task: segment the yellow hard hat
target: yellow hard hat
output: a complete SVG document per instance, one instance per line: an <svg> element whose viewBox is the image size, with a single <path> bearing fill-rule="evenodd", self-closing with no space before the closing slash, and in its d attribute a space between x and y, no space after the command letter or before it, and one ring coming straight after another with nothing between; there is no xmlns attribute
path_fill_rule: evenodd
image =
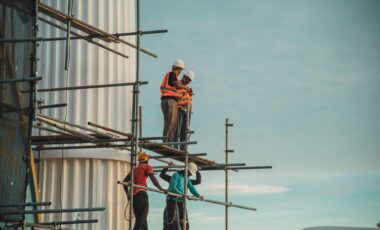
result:
<svg viewBox="0 0 380 230"><path fill-rule="evenodd" d="M141 162L145 162L149 160L149 156L144 152L139 152L138 155L138 161Z"/></svg>

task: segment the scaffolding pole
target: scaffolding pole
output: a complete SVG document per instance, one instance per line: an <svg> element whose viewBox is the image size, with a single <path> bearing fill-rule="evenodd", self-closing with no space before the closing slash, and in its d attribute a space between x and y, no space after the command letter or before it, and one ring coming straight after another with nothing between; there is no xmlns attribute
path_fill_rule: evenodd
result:
<svg viewBox="0 0 380 230"><path fill-rule="evenodd" d="M4 212L0 212L0 216L5 215L18 215L31 214L50 213L57 213L76 212L85 212L104 211L105 209L105 207L100 207L96 208L78 208L60 209L53 209L35 210L30 210L14 211Z"/></svg>
<svg viewBox="0 0 380 230"><path fill-rule="evenodd" d="M243 209L254 211L257 211L257 209L252 207L235 204L231 202L228 202L228 203L204 198L192 196L186 196L187 198L189 200L198 201L216 204ZM163 191L153 188L143 186L135 185L133 187L145 189L149 191L163 194L177 197L181 198L185 198L185 196L175 193L168 192L166 193ZM121 185L132 185L128 182L124 182L118 181L117 183Z"/></svg>
<svg viewBox="0 0 380 230"><path fill-rule="evenodd" d="M51 204L51 202L27 202L29 203L15 204L0 204L0 208L13 207L19 207L34 206L32 207L39 206L50 206Z"/></svg>
<svg viewBox="0 0 380 230"><path fill-rule="evenodd" d="M33 82L37 81L42 80L42 77L31 77L27 78L23 78L11 79L0 80L0 84L8 83L12 83L27 82Z"/></svg>
<svg viewBox="0 0 380 230"><path fill-rule="evenodd" d="M111 52L115 54L117 54L125 58L128 58L128 56L122 53L108 47L102 44L91 40L90 38L86 39L86 37L79 34L73 31L70 31L70 33L78 37L82 37L88 42L98 46ZM66 28L63 27L50 21L39 16L38 19L52 26L62 30L66 32Z"/></svg>
<svg viewBox="0 0 380 230"><path fill-rule="evenodd" d="M50 38L42 37L37 37L35 38L21 38L17 39L17 38L4 39L0 39L0 44L3 43L17 43L36 42L47 42L62 41L66 41L68 37L48 37ZM91 39L96 38L102 38L109 37L109 35L102 35L99 34L84 36L77 34L74 36L70 36L69 40L82 40L91 41ZM141 35L149 34L164 33L169 32L166 30L154 30L152 31L141 31ZM109 34L117 37L122 36L128 36L135 35L138 33L136 32L129 32L125 33L119 33ZM70 35L75 33L70 31ZM49 21L44 19L43 21Z"/></svg>
<svg viewBox="0 0 380 230"><path fill-rule="evenodd" d="M228 154L233 152L233 150L230 150L228 146L228 128L233 126L234 125L228 122L228 118L226 118L225 123L225 164L224 168L225 174L225 203L229 203L228 190L228 182L229 184L228 177L228 170L229 172L228 165ZM228 230L228 210L229 206L225 206L225 229Z"/></svg>
<svg viewBox="0 0 380 230"><path fill-rule="evenodd" d="M134 184L134 173L135 161L137 153L138 145L138 127L139 123L138 118L139 96L139 84L136 84L133 86L132 119L132 135L130 161L130 174L131 176L130 181L132 188L133 188ZM135 79L136 83L140 80L140 73L139 69L140 65L140 38L141 34L140 25L140 0L136 0L136 31L139 33L136 33L136 75ZM129 229L131 230L133 226L132 225L133 201L133 190L134 189L130 189L129 192L130 201L129 220Z"/></svg>

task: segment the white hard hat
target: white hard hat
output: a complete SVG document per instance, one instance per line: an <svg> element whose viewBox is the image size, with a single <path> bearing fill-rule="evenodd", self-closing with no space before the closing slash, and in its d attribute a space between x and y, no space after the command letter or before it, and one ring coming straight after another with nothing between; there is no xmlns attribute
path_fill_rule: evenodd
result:
<svg viewBox="0 0 380 230"><path fill-rule="evenodd" d="M184 75L190 78L191 81L194 81L195 77L195 75L194 71L190 70L188 70Z"/></svg>
<svg viewBox="0 0 380 230"><path fill-rule="evenodd" d="M192 175L195 175L197 171L197 165L195 163L191 162L188 164L188 169Z"/></svg>
<svg viewBox="0 0 380 230"><path fill-rule="evenodd" d="M174 67L178 67L184 69L185 67L183 60L179 59L176 59L172 66Z"/></svg>

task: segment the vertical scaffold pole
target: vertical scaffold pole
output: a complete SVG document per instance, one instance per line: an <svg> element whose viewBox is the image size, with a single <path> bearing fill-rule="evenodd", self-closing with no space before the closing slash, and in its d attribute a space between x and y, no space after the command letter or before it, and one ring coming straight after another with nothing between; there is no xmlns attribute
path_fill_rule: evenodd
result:
<svg viewBox="0 0 380 230"><path fill-rule="evenodd" d="M134 171L136 155L138 148L138 128L139 122L138 118L139 98L139 76L140 54L140 38L141 34L140 25L140 0L136 0L136 32L137 30L136 39L136 75L135 80L136 84L133 87L133 91L132 114L132 136L130 164L131 176L130 180L131 184L131 189L129 190L130 194L129 226L129 230L133 228L132 224L133 202L133 197L134 175Z"/></svg>
<svg viewBox="0 0 380 230"><path fill-rule="evenodd" d="M142 106L139 106L138 116L139 118L139 137L141 140L142 136ZM140 145L139 150L140 153L142 151L142 147Z"/></svg>
<svg viewBox="0 0 380 230"><path fill-rule="evenodd" d="M188 185L188 160L188 145L184 145L185 155L185 163L184 182L184 190L183 209L183 216L182 229L184 230L188 229L186 228L187 224L187 205ZM190 131L189 127L190 125L190 104L189 101L187 105L186 118L186 127L185 134L186 140L184 141L188 142L189 141Z"/></svg>
<svg viewBox="0 0 380 230"><path fill-rule="evenodd" d="M225 123L225 203L227 203L229 202L228 186L229 181L228 180L228 153L231 152L233 151L231 150L229 150L228 143L228 127L232 127L234 125L228 122L228 118L226 118ZM225 229L228 230L228 206L225 206Z"/></svg>

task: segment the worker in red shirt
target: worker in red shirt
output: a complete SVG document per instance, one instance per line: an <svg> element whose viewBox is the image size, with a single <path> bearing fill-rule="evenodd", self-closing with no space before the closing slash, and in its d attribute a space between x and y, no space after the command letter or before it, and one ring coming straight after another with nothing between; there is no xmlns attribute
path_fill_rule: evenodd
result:
<svg viewBox="0 0 380 230"><path fill-rule="evenodd" d="M149 202L147 193L146 189L133 187L133 209L136 219L135 224L133 230L147 230L148 228L147 218L149 210ZM149 177L153 183L158 189L167 193L167 190L162 188L159 183L157 179L154 175L154 171L152 167L148 164L149 156L144 152L140 152L138 155L138 162L139 162L138 166L134 168L134 173L133 184L146 187L147 185L147 177ZM123 182L129 182L131 175L130 173L124 178ZM124 189L128 197L128 187L124 184Z"/></svg>

